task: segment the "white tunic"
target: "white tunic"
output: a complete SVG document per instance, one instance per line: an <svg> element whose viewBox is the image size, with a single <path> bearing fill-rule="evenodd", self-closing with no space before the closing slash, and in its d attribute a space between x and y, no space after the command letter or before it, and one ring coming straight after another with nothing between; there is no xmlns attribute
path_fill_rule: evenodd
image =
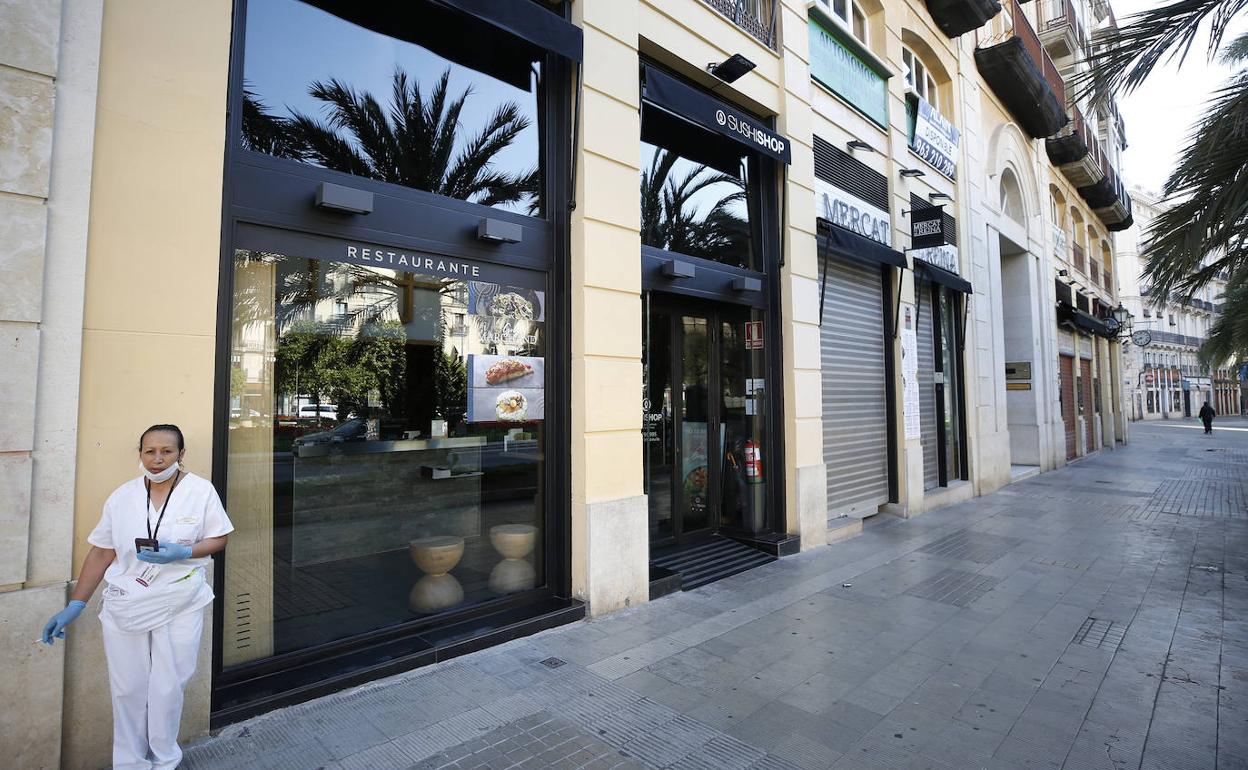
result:
<svg viewBox="0 0 1248 770"><path fill-rule="evenodd" d="M148 537L148 519L157 540L191 546L203 540L228 534L234 530L215 489L209 481L190 473L184 473L171 494L160 527L156 529L159 511L148 504L144 477L138 477L118 487L106 501L100 522L87 539L90 544L115 551L116 558L106 571L101 619L126 633L142 633L163 625L182 613L198 610L211 603L214 596L205 576L211 557L192 558L161 565L152 565L137 558L134 539ZM136 579L149 569L147 585ZM155 577L149 575L152 567L157 567Z"/></svg>

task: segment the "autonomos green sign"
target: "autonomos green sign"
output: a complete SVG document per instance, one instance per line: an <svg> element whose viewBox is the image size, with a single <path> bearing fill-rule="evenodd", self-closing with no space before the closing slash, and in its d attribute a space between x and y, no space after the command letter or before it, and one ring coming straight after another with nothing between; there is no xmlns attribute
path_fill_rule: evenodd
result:
<svg viewBox="0 0 1248 770"><path fill-rule="evenodd" d="M873 121L883 127L888 125L886 78L870 66L834 34L813 18L810 18L810 70L813 78L849 102Z"/></svg>

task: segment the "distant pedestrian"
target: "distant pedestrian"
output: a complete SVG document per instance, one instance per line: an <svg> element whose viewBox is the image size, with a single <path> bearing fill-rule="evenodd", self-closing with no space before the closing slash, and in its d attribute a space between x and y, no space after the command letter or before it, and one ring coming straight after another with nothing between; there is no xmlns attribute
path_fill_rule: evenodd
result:
<svg viewBox="0 0 1248 770"><path fill-rule="evenodd" d="M1204 434L1211 434L1212 430L1212 422L1216 414L1208 399L1199 411L1199 416L1204 426Z"/></svg>

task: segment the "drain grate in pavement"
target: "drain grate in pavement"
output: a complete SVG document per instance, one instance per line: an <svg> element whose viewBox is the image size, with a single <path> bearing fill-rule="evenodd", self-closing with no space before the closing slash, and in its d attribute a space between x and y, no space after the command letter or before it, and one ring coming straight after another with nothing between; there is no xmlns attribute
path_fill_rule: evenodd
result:
<svg viewBox="0 0 1248 770"><path fill-rule="evenodd" d="M996 535L981 532L962 530L939 539L916 550L932 555L945 558L964 560L985 564L993 562L1021 543L1021 539Z"/></svg>
<svg viewBox="0 0 1248 770"><path fill-rule="evenodd" d="M539 662L548 668L553 669L566 665L566 661L556 657L550 657Z"/></svg>
<svg viewBox="0 0 1248 770"><path fill-rule="evenodd" d="M1072 643L1084 646L1115 651L1121 644L1125 635L1125 626L1115 621L1100 619L1089 617L1083 623L1073 638Z"/></svg>
<svg viewBox="0 0 1248 770"><path fill-rule="evenodd" d="M972 602L988 593L1000 580L996 578L955 569L945 569L928 579L916 584L904 592L909 595L959 607L966 607Z"/></svg>

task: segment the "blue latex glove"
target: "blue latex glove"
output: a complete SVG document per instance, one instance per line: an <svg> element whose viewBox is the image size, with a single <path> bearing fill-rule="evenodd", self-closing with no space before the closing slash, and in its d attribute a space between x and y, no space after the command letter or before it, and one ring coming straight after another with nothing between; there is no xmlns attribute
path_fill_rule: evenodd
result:
<svg viewBox="0 0 1248 770"><path fill-rule="evenodd" d="M159 542L159 549L155 551L141 551L137 554L137 558L142 561L158 564L165 564L190 558L192 553L191 546L174 543L163 542Z"/></svg>
<svg viewBox="0 0 1248 770"><path fill-rule="evenodd" d="M51 618L44 627L41 641L51 646L56 638L64 638L65 630L80 614L86 606L86 602L79 600L73 600L63 609Z"/></svg>

